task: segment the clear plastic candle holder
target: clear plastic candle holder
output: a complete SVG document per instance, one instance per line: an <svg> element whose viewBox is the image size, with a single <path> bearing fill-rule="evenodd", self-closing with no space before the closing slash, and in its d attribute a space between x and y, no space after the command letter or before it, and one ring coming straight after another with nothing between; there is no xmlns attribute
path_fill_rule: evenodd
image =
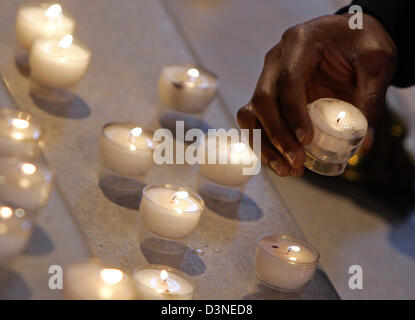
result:
<svg viewBox="0 0 415 320"><path fill-rule="evenodd" d="M64 297L68 300L132 300L136 298L136 291L133 281L129 275L117 268L109 267L105 266L97 261L94 260L76 264L70 266L65 274L64 281Z"/></svg>
<svg viewBox="0 0 415 320"><path fill-rule="evenodd" d="M73 34L75 27L75 20L71 15L58 4L48 3L38 3L33 2L20 5L16 18L16 34L19 45L26 50L30 50L32 44L37 38L44 37L62 37L68 34Z"/></svg>
<svg viewBox="0 0 415 320"><path fill-rule="evenodd" d="M155 145L153 138L153 131L135 123L121 122L112 122L105 125L101 132L99 147L102 165L107 169L120 175L139 178L145 176L154 165L153 156Z"/></svg>
<svg viewBox="0 0 415 320"><path fill-rule="evenodd" d="M86 46L79 41L74 39L72 35L68 34L63 37L57 37L39 38L34 41L30 54L29 62L31 73L31 91L35 95L48 100L64 101L71 100L76 96L76 87L79 82L85 75L91 59L91 52Z"/></svg>
<svg viewBox="0 0 415 320"><path fill-rule="evenodd" d="M160 98L163 104L171 108L181 112L195 114L203 112L209 106L216 94L218 83L217 77L213 72L196 65L186 64L184 65L173 65L165 67L162 69L158 84Z"/></svg>
<svg viewBox="0 0 415 320"><path fill-rule="evenodd" d="M35 160L13 157L0 157L0 199L13 203L19 203L32 217L48 202L52 181L52 174L45 164L39 160L33 161Z"/></svg>
<svg viewBox="0 0 415 320"><path fill-rule="evenodd" d="M8 202L0 201L0 264L6 264L19 255L24 252L28 244L32 234L33 228L33 223L29 217L29 216L24 208Z"/></svg>
<svg viewBox="0 0 415 320"><path fill-rule="evenodd" d="M311 143L305 147L305 154L306 156L305 167L315 172L323 175L334 176L342 174L345 169L350 158L357 153L362 144L367 132L368 125L367 120L361 111L349 103L337 99L329 98L322 98L306 106L314 129L314 137Z"/></svg>
<svg viewBox="0 0 415 320"><path fill-rule="evenodd" d="M260 161L248 144L243 141L238 133L232 135L218 133L214 135L205 134L205 138L199 147L199 154L205 154L205 159L204 163L199 164L199 192L210 199L221 202L237 202L242 199L246 183L252 178L254 172L260 169Z"/></svg>
<svg viewBox="0 0 415 320"><path fill-rule="evenodd" d="M257 278L259 282L269 287L282 291L297 291L304 287L307 282L313 278L319 258L319 252L309 244L286 235L269 234L259 237L255 254L255 270Z"/></svg>
<svg viewBox="0 0 415 320"><path fill-rule="evenodd" d="M141 219L142 235L141 240L145 245L153 250L178 254L185 250L188 236L196 229L205 206L203 200L200 196L189 189L174 185L167 184L165 185L149 185L144 188L140 205L139 212Z"/></svg>
<svg viewBox="0 0 415 320"><path fill-rule="evenodd" d="M42 140L43 136L42 130L39 121L27 113L12 109L2 109L0 112L0 156L34 157L38 155L39 149L43 142Z"/></svg>
<svg viewBox="0 0 415 320"><path fill-rule="evenodd" d="M195 286L191 278L181 271L171 267L159 265L150 264L135 269L133 273L136 286L138 299L143 300L191 300L194 294Z"/></svg>
<svg viewBox="0 0 415 320"><path fill-rule="evenodd" d="M62 37L68 34L73 34L75 29L75 19L67 11L63 9L61 5L54 3L41 3L31 2L20 5L16 17L16 25L15 27L18 47L16 53L16 61L19 68L25 74L29 74L29 54L31 46L36 39L43 37Z"/></svg>

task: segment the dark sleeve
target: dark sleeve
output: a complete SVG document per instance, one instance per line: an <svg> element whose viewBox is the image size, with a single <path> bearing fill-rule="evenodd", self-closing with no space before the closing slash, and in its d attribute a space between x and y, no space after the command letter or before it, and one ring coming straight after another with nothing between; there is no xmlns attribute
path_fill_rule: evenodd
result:
<svg viewBox="0 0 415 320"><path fill-rule="evenodd" d="M396 45L398 50L398 67L392 84L399 87L407 87L415 84L415 47L414 43L415 39L415 0L354 0L350 5L358 5L362 7L364 13L367 13L373 16L385 26ZM346 6L338 11L339 14L348 12L350 6ZM364 29L364 20L363 27Z"/></svg>

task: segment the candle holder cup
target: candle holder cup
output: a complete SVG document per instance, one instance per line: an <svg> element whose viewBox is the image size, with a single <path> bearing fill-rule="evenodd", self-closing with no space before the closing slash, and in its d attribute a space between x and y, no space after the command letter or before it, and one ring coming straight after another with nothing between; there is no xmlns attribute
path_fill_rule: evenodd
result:
<svg viewBox="0 0 415 320"><path fill-rule="evenodd" d="M202 198L198 195L189 189L173 185L148 185L143 189L143 193L140 204L140 217L138 224L140 231L140 238L141 244L148 248L157 252L169 254L180 254L187 250L187 243L190 235L198 225L200 218L205 206ZM176 200L175 196L185 194L187 198L181 198L181 200Z"/></svg>
<svg viewBox="0 0 415 320"><path fill-rule="evenodd" d="M201 114L210 104L215 97L218 84L218 77L212 72L200 66L189 64L183 65L173 65L163 68L158 82L159 96L163 104L175 110L183 113L196 114Z"/></svg>
<svg viewBox="0 0 415 320"><path fill-rule="evenodd" d="M311 143L305 147L305 162L304 166L313 171L322 175L335 176L342 174L347 166L348 160L356 154L361 146L367 131L367 121L361 111L350 104L340 100L328 98L322 98L306 106L314 128L314 137Z"/></svg>
<svg viewBox="0 0 415 320"><path fill-rule="evenodd" d="M8 202L0 201L0 265L6 265L13 259L20 254L23 253L27 246L31 237L33 229L33 220L25 209L17 205Z"/></svg>
<svg viewBox="0 0 415 320"><path fill-rule="evenodd" d="M319 258L319 252L310 245L287 235L281 235L274 234L272 235L264 235L258 239L255 255L255 271L258 282L273 289L284 292L294 292L301 291L308 281L313 278ZM277 252L272 250L278 250L283 252Z"/></svg>

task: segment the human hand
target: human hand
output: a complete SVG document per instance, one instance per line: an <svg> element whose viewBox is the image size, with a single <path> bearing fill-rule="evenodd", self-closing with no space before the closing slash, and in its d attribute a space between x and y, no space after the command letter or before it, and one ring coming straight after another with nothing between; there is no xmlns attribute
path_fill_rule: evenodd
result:
<svg viewBox="0 0 415 320"><path fill-rule="evenodd" d="M349 14L324 16L290 28L283 35L281 41L266 54L263 69L250 103L238 111L238 121L241 127L247 129L262 129L262 159L277 175L298 177L302 175L305 155L303 146L309 144L313 138L313 127L306 108L307 104L323 97L340 99L353 104L363 112L368 120L369 127L373 129L384 102L387 88L392 80L396 68L397 58L397 51L393 41L384 27L370 15L364 14L364 29L351 30L348 24ZM370 144L373 139L373 130L369 130L366 145Z"/></svg>

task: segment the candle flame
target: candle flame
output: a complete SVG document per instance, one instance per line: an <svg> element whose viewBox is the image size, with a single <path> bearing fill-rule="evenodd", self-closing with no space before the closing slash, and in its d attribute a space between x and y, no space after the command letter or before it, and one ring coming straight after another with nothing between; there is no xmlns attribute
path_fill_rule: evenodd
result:
<svg viewBox="0 0 415 320"><path fill-rule="evenodd" d="M187 71L187 75L192 78L196 78L200 76L200 73L198 69L194 68L191 68Z"/></svg>
<svg viewBox="0 0 415 320"><path fill-rule="evenodd" d="M288 251L292 251L291 250L295 252L299 252L300 251L300 247L296 246L289 246L288 249Z"/></svg>
<svg viewBox="0 0 415 320"><path fill-rule="evenodd" d="M33 175L37 170L36 166L34 164L28 163L23 163L19 164L20 169L24 174L29 175Z"/></svg>
<svg viewBox="0 0 415 320"><path fill-rule="evenodd" d="M12 217L13 213L13 210L9 207L5 206L0 209L0 216L5 219L7 219L11 217Z"/></svg>
<svg viewBox="0 0 415 320"><path fill-rule="evenodd" d="M13 126L19 129L26 129L28 128L30 124L29 125L29 121L22 119L13 119L12 122L12 126Z"/></svg>
<svg viewBox="0 0 415 320"><path fill-rule="evenodd" d="M188 192L186 191L179 191L177 192L173 195L172 200L175 200L176 198L180 199L184 199L183 200L188 198L189 196Z"/></svg>
<svg viewBox="0 0 415 320"><path fill-rule="evenodd" d="M72 45L73 41L73 36L71 35L67 35L61 39L59 43L59 46L66 49L67 48L68 48Z"/></svg>
<svg viewBox="0 0 415 320"><path fill-rule="evenodd" d="M164 283L168 278L168 274L167 270L163 269L160 273L160 278Z"/></svg>
<svg viewBox="0 0 415 320"><path fill-rule="evenodd" d="M236 143L232 145L232 149L237 152L243 152L246 148L247 147L245 143Z"/></svg>
<svg viewBox="0 0 415 320"><path fill-rule="evenodd" d="M58 4L53 4L44 12L45 16L51 19L53 19L59 16L62 12L62 7Z"/></svg>
<svg viewBox="0 0 415 320"><path fill-rule="evenodd" d="M121 270L117 269L106 268L102 270L100 274L101 278L107 283L113 285L118 283L122 280L123 276L123 272Z"/></svg>
<svg viewBox="0 0 415 320"><path fill-rule="evenodd" d="M344 118L345 118L346 114L346 112L344 111L342 111L338 113L338 117L337 122L338 122Z"/></svg>
<svg viewBox="0 0 415 320"><path fill-rule="evenodd" d="M297 259L296 257L290 257L289 260L294 261L298 260Z"/></svg>
<svg viewBox="0 0 415 320"><path fill-rule="evenodd" d="M134 137L139 137L142 133L143 132L142 128L138 127L135 128L130 131L130 134Z"/></svg>

